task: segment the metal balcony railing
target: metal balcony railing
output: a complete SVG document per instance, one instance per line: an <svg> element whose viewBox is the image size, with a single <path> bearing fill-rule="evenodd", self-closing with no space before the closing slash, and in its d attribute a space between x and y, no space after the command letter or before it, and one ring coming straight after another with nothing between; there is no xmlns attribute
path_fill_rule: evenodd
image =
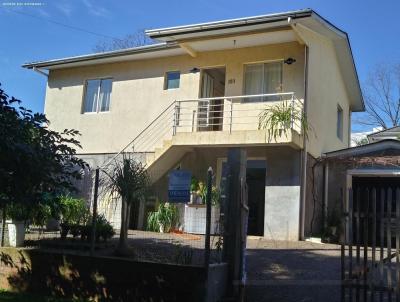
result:
<svg viewBox="0 0 400 302"><path fill-rule="evenodd" d="M218 97L194 99L176 101L174 106L173 129L173 135L179 132L221 131L227 131L231 132L237 130L255 130L259 129L260 121L261 116L268 106L275 106L284 101L294 114L295 110L302 110L302 103L295 96L293 92L285 93L249 95L223 97ZM301 129L300 125L296 125L294 117L292 118L290 127L300 133Z"/></svg>
<svg viewBox="0 0 400 302"><path fill-rule="evenodd" d="M265 94L217 97L181 100L173 102L162 112L116 155L117 156L132 147L134 153L140 154L153 153L156 148L161 146L165 140L169 140L178 133L183 132L226 131L230 132L244 130L258 130L261 115L268 106L274 106L284 102L291 108L292 112L302 110L303 106L302 101L296 98L294 92L287 92L285 93ZM301 134L301 126L292 119L290 128Z"/></svg>

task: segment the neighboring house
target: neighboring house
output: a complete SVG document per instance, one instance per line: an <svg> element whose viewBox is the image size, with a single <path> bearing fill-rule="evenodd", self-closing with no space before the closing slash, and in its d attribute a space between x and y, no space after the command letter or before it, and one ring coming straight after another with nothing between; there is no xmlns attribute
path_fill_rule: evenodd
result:
<svg viewBox="0 0 400 302"><path fill-rule="evenodd" d="M248 157L247 169L250 213L249 222L249 234L276 239L296 240L307 235L307 221L311 220L307 205L311 199L308 176L311 163L323 153L349 147L351 113L365 110L347 34L310 9L238 19L158 29L146 31L147 35L161 43L135 48L25 64L25 68L49 72L44 110L54 130L73 128L81 132L80 140L83 148L79 153L92 167L103 164L126 146L147 164L152 179L154 198L167 199L168 172L178 167L189 170L199 179L205 180L208 166L212 166L216 175L215 183L219 184L228 148L233 147L246 148ZM292 124L292 129L272 139L267 129L259 129L259 115L265 108L284 102L304 111L312 130L305 141L300 125ZM118 205L102 202L99 208L117 225ZM135 211L141 214L135 217L133 227L143 227L144 212L153 202L149 200ZM92 183L87 181L84 186L89 189Z"/></svg>
<svg viewBox="0 0 400 302"><path fill-rule="evenodd" d="M386 192L390 188L393 192L400 188L400 141L391 139L383 139L360 146L328 152L322 156L325 174L323 185L325 194L321 203L324 207L323 211L328 218L325 222L329 224L329 217L334 211L338 212L343 208L346 212L351 208L355 208L354 212L356 212L356 203L362 203L364 207L368 207L368 200L370 200L370 210L372 214L372 198L367 193L375 189L377 193L376 206L377 209L387 209L385 203L390 201L392 197ZM350 207L351 193L351 188L354 198L353 207ZM396 213L395 209L399 206L393 202L392 213ZM371 219L369 225L373 224Z"/></svg>
<svg viewBox="0 0 400 302"><path fill-rule="evenodd" d="M377 142L383 140L391 139L392 140L399 140L400 138L400 126L396 126L394 127L382 130L376 132L376 131L368 135L367 136L369 143Z"/></svg>
<svg viewBox="0 0 400 302"><path fill-rule="evenodd" d="M374 128L370 131L359 132L355 132L351 133L351 147L353 147L368 143L369 142L368 137L370 135L382 130L381 126L376 128Z"/></svg>

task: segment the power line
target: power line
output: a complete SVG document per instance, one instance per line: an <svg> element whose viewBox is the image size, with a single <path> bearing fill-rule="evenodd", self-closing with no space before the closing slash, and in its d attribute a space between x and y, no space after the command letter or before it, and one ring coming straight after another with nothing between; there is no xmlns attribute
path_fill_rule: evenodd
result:
<svg viewBox="0 0 400 302"><path fill-rule="evenodd" d="M109 39L122 41L124 41L118 38L87 30L83 28L78 27L66 24L56 21L27 13L10 9L5 8L5 10L18 14L31 17L61 26L67 28L79 31L98 36Z"/></svg>

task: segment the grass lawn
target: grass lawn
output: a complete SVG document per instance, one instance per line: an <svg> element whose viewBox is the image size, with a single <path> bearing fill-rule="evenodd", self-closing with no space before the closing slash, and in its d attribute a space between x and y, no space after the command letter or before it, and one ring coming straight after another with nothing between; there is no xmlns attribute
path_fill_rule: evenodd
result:
<svg viewBox="0 0 400 302"><path fill-rule="evenodd" d="M6 291L0 289L0 301L3 302L56 302L76 302L79 300L62 299L51 297L45 297L37 295L18 293L13 293ZM83 302L83 300L80 301Z"/></svg>

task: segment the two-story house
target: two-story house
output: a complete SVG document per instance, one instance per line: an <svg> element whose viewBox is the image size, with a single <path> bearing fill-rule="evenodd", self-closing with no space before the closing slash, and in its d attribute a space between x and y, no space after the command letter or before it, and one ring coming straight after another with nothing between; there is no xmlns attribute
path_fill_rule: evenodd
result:
<svg viewBox="0 0 400 302"><path fill-rule="evenodd" d="M250 212L248 233L275 239L299 240L307 231L309 188L307 170L310 162L323 153L349 147L351 113L365 110L347 34L311 10L307 9L283 13L150 30L145 33L160 43L134 48L26 64L22 67L48 72L45 111L52 129L74 128L80 131L82 148L79 155L93 166L101 165L123 149L136 153L146 163L152 178L154 196L162 200L167 198L168 172L177 167L190 170L199 179L205 179L208 166L212 166L216 175L215 183L219 183L229 147L246 147L248 159L247 176ZM260 116L264 110L280 104L287 104L304 111L311 129L307 139L298 123L293 123L290 129L273 138L267 130L259 126ZM99 208L116 223L118 209L105 203ZM136 221L139 226L143 224L143 214ZM144 212L145 204L138 211Z"/></svg>

